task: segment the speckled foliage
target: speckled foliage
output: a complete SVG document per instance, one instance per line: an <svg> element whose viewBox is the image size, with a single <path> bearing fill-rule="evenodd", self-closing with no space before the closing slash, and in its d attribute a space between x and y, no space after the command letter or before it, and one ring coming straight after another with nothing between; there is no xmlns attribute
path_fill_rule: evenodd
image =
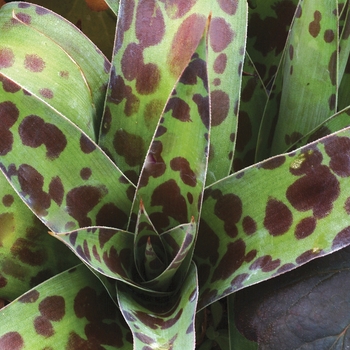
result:
<svg viewBox="0 0 350 350"><path fill-rule="evenodd" d="M23 2L9 3L0 9L0 209L0 297L12 302L0 311L0 350L41 349L202 349L196 338L196 314L218 300L241 289L294 269L313 259L331 253L350 244L349 214L350 140L348 105L348 85L341 83L349 77L347 59L350 49L348 15L349 3L332 0L297 1L191 0L107 0L117 17L115 44L111 63L79 30L61 17L40 6ZM230 318L229 331L235 326Z"/></svg>

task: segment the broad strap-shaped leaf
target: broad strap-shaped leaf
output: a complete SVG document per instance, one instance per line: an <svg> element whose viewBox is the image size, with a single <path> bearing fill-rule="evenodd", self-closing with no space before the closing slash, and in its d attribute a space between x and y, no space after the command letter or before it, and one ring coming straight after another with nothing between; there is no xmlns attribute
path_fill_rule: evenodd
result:
<svg viewBox="0 0 350 350"><path fill-rule="evenodd" d="M118 309L111 300L103 286L95 276L83 264L78 266L53 277L35 288L30 290L19 298L1 310L0 348L13 350L28 349L110 349L132 349L132 341L130 333Z"/></svg>
<svg viewBox="0 0 350 350"><path fill-rule="evenodd" d="M65 232L80 227L99 225L122 228L126 228L130 208L134 190L132 186L119 170L98 147L91 139L67 119L28 91L3 76L0 69L0 76L2 80L0 87L0 109L1 113L2 137L0 141L0 167L16 190L31 209L53 232Z"/></svg>
<svg viewBox="0 0 350 350"><path fill-rule="evenodd" d="M350 228L349 224L350 202L348 190L349 186L350 166L349 160L350 150L350 130L346 129L304 147L294 152L272 158L231 176L206 189L201 222L194 256L198 267L201 292L199 303L201 307L246 286L259 282L295 268L317 257L328 254L350 244Z"/></svg>
<svg viewBox="0 0 350 350"><path fill-rule="evenodd" d="M7 5L1 10L0 23L2 29L0 45L0 72L27 90L52 108L70 119L95 140L98 133L103 106L110 65L108 61L92 42L68 22L56 14L40 6L20 2Z"/></svg>
<svg viewBox="0 0 350 350"><path fill-rule="evenodd" d="M74 255L69 252L66 247L61 244L47 235L47 229L29 209L23 202L10 185L5 177L0 173L0 279L0 298L11 301L38 284L58 273L75 265L79 262Z"/></svg>
<svg viewBox="0 0 350 350"><path fill-rule="evenodd" d="M173 93L166 107L162 118L153 139L144 164L141 173L134 202L133 212L136 212L137 198L141 199L157 232L161 233L180 224L188 223L193 219L198 222L200 213L203 190L206 176L209 149L210 121L209 108L210 104L208 96L206 62L199 57L205 56L206 46L206 35L204 32L202 39L192 60ZM192 84L187 84L188 77L192 77Z"/></svg>
<svg viewBox="0 0 350 350"><path fill-rule="evenodd" d="M170 297L162 298L158 298L153 295L145 296L140 294L119 282L117 292L120 309L133 334L134 346L134 350L149 349L171 349L175 350L182 349L195 349L195 329L194 324L198 294L197 275L195 264L192 263L187 276L179 291Z"/></svg>
<svg viewBox="0 0 350 350"><path fill-rule="evenodd" d="M127 176L134 180L139 174L156 127L166 104L175 85L181 74L189 62L203 34L209 12L206 17L203 13L203 1L191 2L186 5L179 3L170 4L157 1L133 1L121 0L119 11L120 15L118 19L112 73L110 79L106 109L101 131L100 144ZM161 54L158 53L161 46Z"/></svg>
<svg viewBox="0 0 350 350"><path fill-rule="evenodd" d="M340 24L342 29L340 34L340 40L339 45L340 49L339 54L339 63L338 78L338 82L341 82L349 58L350 50L350 11L350 6L349 2L345 2L341 1L342 2L338 2L338 16L340 20ZM340 3L342 3L342 8L340 8Z"/></svg>
<svg viewBox="0 0 350 350"><path fill-rule="evenodd" d="M320 1L301 1L286 46L285 60L283 70L283 87L278 118L271 151L273 155L284 152L290 144L289 139L300 138L334 114L337 108L338 72L338 48L339 44L338 31L337 0Z"/></svg>

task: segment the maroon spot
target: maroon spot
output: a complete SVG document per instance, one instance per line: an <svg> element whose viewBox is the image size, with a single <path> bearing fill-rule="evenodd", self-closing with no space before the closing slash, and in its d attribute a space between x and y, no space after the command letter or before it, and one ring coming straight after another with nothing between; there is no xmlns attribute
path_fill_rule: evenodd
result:
<svg viewBox="0 0 350 350"><path fill-rule="evenodd" d="M303 264L315 258L320 255L322 255L322 250L318 251L315 251L312 249L303 253L298 257L296 259L296 263L299 265Z"/></svg>
<svg viewBox="0 0 350 350"><path fill-rule="evenodd" d="M331 158L330 163L330 167L338 176L342 177L346 177L350 176L350 162L349 158L350 152L350 139L346 137L333 137L329 139L331 140L325 142L325 148L326 152L329 156Z"/></svg>
<svg viewBox="0 0 350 350"><path fill-rule="evenodd" d="M322 18L322 16L320 12L316 10L313 15L314 19L309 25L309 32L314 38L317 37L321 29L320 22Z"/></svg>
<svg viewBox="0 0 350 350"><path fill-rule="evenodd" d="M20 261L31 266L38 266L42 265L46 262L48 258L48 254L45 249L41 249L32 242L24 238L18 238L11 247L11 252L14 256L18 257Z"/></svg>
<svg viewBox="0 0 350 350"><path fill-rule="evenodd" d="M69 240L72 246L75 246L76 245L76 241L78 234L77 230L66 234L69 235Z"/></svg>
<svg viewBox="0 0 350 350"><path fill-rule="evenodd" d="M294 48L292 44L290 45L289 46L289 56L290 60L292 60L294 55Z"/></svg>
<svg viewBox="0 0 350 350"><path fill-rule="evenodd" d="M300 140L303 136L301 133L295 131L291 134L286 134L285 137L285 142L287 145L291 145L295 143Z"/></svg>
<svg viewBox="0 0 350 350"><path fill-rule="evenodd" d="M295 12L295 17L297 18L301 18L302 14L302 9L300 3L297 7L297 8Z"/></svg>
<svg viewBox="0 0 350 350"><path fill-rule="evenodd" d="M276 236L281 235L287 232L292 224L293 220L292 212L290 210L284 203L276 199L269 199L268 203L267 203L265 211L264 226L272 236Z"/></svg>
<svg viewBox="0 0 350 350"><path fill-rule="evenodd" d="M281 166L285 163L286 159L286 157L282 155L281 156L277 156L266 161L261 164L261 168L268 170L272 170L277 168Z"/></svg>
<svg viewBox="0 0 350 350"><path fill-rule="evenodd" d="M34 290L30 291L19 298L18 301L22 303L33 303L37 301L40 295L38 291L37 290Z"/></svg>
<svg viewBox="0 0 350 350"><path fill-rule="evenodd" d="M281 263L280 259L272 260L272 257L269 255L265 255L255 260L253 264L248 268L251 270L255 270L260 269L264 272L270 272L274 270L279 267Z"/></svg>
<svg viewBox="0 0 350 350"><path fill-rule="evenodd" d="M227 55L224 53L222 53L218 55L214 62L214 67L213 65L214 71L218 74L222 74L225 70L227 62Z"/></svg>
<svg viewBox="0 0 350 350"><path fill-rule="evenodd" d="M63 200L64 194L64 188L61 180L58 176L53 178L52 179L49 185L49 194L52 200L54 200L57 205L61 206Z"/></svg>
<svg viewBox="0 0 350 350"><path fill-rule="evenodd" d="M108 251L104 251L103 256L103 260L106 265L107 268L112 272L118 274L123 277L128 277L126 272L122 264L121 258L116 249L112 246L109 250L109 253ZM106 268L105 272L109 271Z"/></svg>
<svg viewBox="0 0 350 350"><path fill-rule="evenodd" d="M0 274L0 288L4 288L7 284L8 282L6 278ZM0 245L1 247L1 242Z"/></svg>
<svg viewBox="0 0 350 350"><path fill-rule="evenodd" d="M174 219L180 224L189 222L187 215L187 207L185 198L181 194L180 188L175 181L176 180L171 179L163 183L156 188L152 194L151 203L152 206L162 206L163 208L162 212L164 215L172 217Z"/></svg>
<svg viewBox="0 0 350 350"><path fill-rule="evenodd" d="M210 120L209 115L209 97L207 96L203 97L202 95L198 94L194 94L192 98L193 101L197 104L198 112L200 115L202 121L206 128L209 129L209 124Z"/></svg>
<svg viewBox="0 0 350 350"><path fill-rule="evenodd" d="M217 0L221 9L225 12L230 15L234 15L236 13L238 6L238 1L240 0Z"/></svg>
<svg viewBox="0 0 350 350"><path fill-rule="evenodd" d="M245 258L245 262L249 263L250 262L255 258L257 254L257 250L253 249L255 250L252 250L246 254Z"/></svg>
<svg viewBox="0 0 350 350"><path fill-rule="evenodd" d="M229 110L230 106L230 100L229 95L225 92L221 90L215 90L211 92L210 96L211 100L212 116L212 121L211 125L213 126L217 126L221 124L226 118L228 115Z"/></svg>
<svg viewBox="0 0 350 350"><path fill-rule="evenodd" d="M255 233L257 229L257 225L254 219L249 216L247 216L243 218L242 227L243 225L243 230L247 235L251 235Z"/></svg>
<svg viewBox="0 0 350 350"><path fill-rule="evenodd" d="M337 82L337 52L336 50L332 53L328 66L328 70L330 75L330 79L333 86L336 86Z"/></svg>
<svg viewBox="0 0 350 350"><path fill-rule="evenodd" d="M87 180L91 177L92 173L92 172L91 168L85 167L86 168L82 168L80 172L80 176L83 180Z"/></svg>
<svg viewBox="0 0 350 350"><path fill-rule="evenodd" d="M326 43L330 43L334 40L335 36L334 31L330 29L329 29L324 32L324 40Z"/></svg>
<svg viewBox="0 0 350 350"><path fill-rule="evenodd" d="M148 63L144 65L143 66L139 72L138 72L136 80L136 89L139 94L144 95L152 94L158 87L160 79L160 71L158 67L154 64L152 63Z"/></svg>
<svg viewBox="0 0 350 350"><path fill-rule="evenodd" d="M303 239L307 237L313 233L316 227L316 219L312 217L309 217L302 219L297 225L294 233L296 238L299 239Z"/></svg>
<svg viewBox="0 0 350 350"><path fill-rule="evenodd" d="M99 344L98 344L96 340L92 339L90 342L90 340L86 340L80 337L77 333L73 332L70 332L69 335L68 342L66 346L65 350L94 350L104 350L106 349Z"/></svg>
<svg viewBox="0 0 350 350"><path fill-rule="evenodd" d="M165 8L168 16L172 19L177 19L183 17L193 6L196 2L196 0L169 0L165 2Z"/></svg>
<svg viewBox="0 0 350 350"><path fill-rule="evenodd" d="M173 117L183 122L185 122L192 121L190 117L190 108L188 104L182 99L177 97L172 97L168 102L165 109L165 113L169 111L170 110L172 110L172 117Z"/></svg>
<svg viewBox="0 0 350 350"><path fill-rule="evenodd" d="M156 45L161 41L164 35L165 31L165 25L163 15L158 3L154 0L149 0L147 1L142 1L138 3L136 15L136 36L143 48L151 46Z"/></svg>
<svg viewBox="0 0 350 350"><path fill-rule="evenodd" d="M4 76L0 75L0 82L2 82L2 85L5 92L14 93L18 92L22 88L13 81L9 79ZM25 90L22 91L25 92Z"/></svg>
<svg viewBox="0 0 350 350"><path fill-rule="evenodd" d="M289 201L296 210L301 211L313 210L313 215L318 219L327 216L333 207L333 203L338 197L340 192L339 183L336 177L330 171L328 167L324 166L320 166L316 168L312 169L311 168L309 173L296 181L287 189L286 196Z"/></svg>
<svg viewBox="0 0 350 350"><path fill-rule="evenodd" d="M63 297L61 296L49 296L42 300L39 305L39 310L42 316L46 317L48 320L53 321L59 321L64 317L65 313L65 301Z"/></svg>
<svg viewBox="0 0 350 350"><path fill-rule="evenodd" d="M12 195L8 194L6 195L2 198L2 202L5 207L9 207L13 204L14 200L14 197Z"/></svg>
<svg viewBox="0 0 350 350"><path fill-rule="evenodd" d="M14 15L18 20L28 25L31 23L31 16L27 14L19 12Z"/></svg>
<svg viewBox="0 0 350 350"><path fill-rule="evenodd" d="M170 67L170 71L175 77L179 77L181 73L188 64L193 53L196 49L202 37L206 23L206 16L200 15L194 13L185 19L181 24L172 42L171 48L172 48L167 59L168 64Z"/></svg>
<svg viewBox="0 0 350 350"><path fill-rule="evenodd" d="M50 197L47 193L43 191L44 177L35 169L29 165L25 164L21 164L18 170L18 180L20 184L24 196L30 196L26 200L34 212L40 215L46 215L46 211L50 206Z"/></svg>
<svg viewBox="0 0 350 350"><path fill-rule="evenodd" d="M106 188L102 187L96 187L87 185L74 188L68 192L66 197L67 211L73 218L77 220L81 228L82 227L91 226L92 221L87 215L100 201L108 192Z"/></svg>
<svg viewBox="0 0 350 350"><path fill-rule="evenodd" d="M4 335L0 337L0 349L3 350L19 350L23 349L24 343L22 336L17 332L9 332L4 334Z"/></svg>
<svg viewBox="0 0 350 350"><path fill-rule="evenodd" d="M13 139L13 134L9 130L16 122L19 116L19 111L15 104L9 101L4 102L0 103L0 126L1 124L0 133L0 155L6 155L12 149Z"/></svg>
<svg viewBox="0 0 350 350"><path fill-rule="evenodd" d="M0 51L0 69L4 68L8 68L12 66L14 62L14 55L13 51L9 48L1 48Z"/></svg>
<svg viewBox="0 0 350 350"><path fill-rule="evenodd" d="M290 263L287 263L285 264L281 266L280 266L276 272L276 274L281 274L285 272L287 272L295 268L296 266L294 264Z"/></svg>
<svg viewBox="0 0 350 350"><path fill-rule="evenodd" d="M329 99L328 101L329 105L329 108L331 111L335 109L336 101L336 94L332 94Z"/></svg>
<svg viewBox="0 0 350 350"><path fill-rule="evenodd" d="M143 60L143 55L141 46L135 43L129 43L124 52L121 62L121 66L123 74L126 80L130 81L134 80L142 69L143 65L144 65Z"/></svg>
<svg viewBox="0 0 350 350"><path fill-rule="evenodd" d="M94 151L96 148L95 144L85 135L83 134L81 134L80 141L80 147L83 153L88 154Z"/></svg>
<svg viewBox="0 0 350 350"><path fill-rule="evenodd" d="M349 196L345 202L344 208L348 215L349 214L350 216L350 198Z"/></svg>
<svg viewBox="0 0 350 350"><path fill-rule="evenodd" d="M45 338L53 336L55 333L55 332L51 323L46 317L42 316L39 316L35 318L34 322L34 326L36 333L40 335L45 337Z"/></svg>
<svg viewBox="0 0 350 350"><path fill-rule="evenodd" d="M136 166L141 164L145 153L144 146L144 142L142 137L137 135L131 134L123 129L119 129L116 133L114 137L113 144L115 149L118 154L124 157L127 164L131 166Z"/></svg>
<svg viewBox="0 0 350 350"><path fill-rule="evenodd" d="M65 135L58 127L53 124L47 123L41 118L35 115L31 115L24 118L19 127L19 134L21 138L23 144L30 147L35 148L39 147L44 144L46 147L46 156L51 159L57 158L65 148L67 144L67 140Z"/></svg>
<svg viewBox="0 0 350 350"><path fill-rule="evenodd" d="M47 88L44 88L39 90L40 95L44 97L44 98L51 99L54 97L53 91Z"/></svg>
<svg viewBox="0 0 350 350"><path fill-rule="evenodd" d="M31 7L31 4L27 3L19 3L18 6L18 8L27 8Z"/></svg>
<svg viewBox="0 0 350 350"><path fill-rule="evenodd" d="M226 22L224 18L213 18L211 21L209 30L210 44L214 52L220 52L227 48L227 46L231 43L234 38L235 33L231 29L229 24Z"/></svg>
<svg viewBox="0 0 350 350"><path fill-rule="evenodd" d="M215 78L213 81L213 85L216 86L220 86L221 84L221 80L219 78Z"/></svg>
<svg viewBox="0 0 350 350"><path fill-rule="evenodd" d="M332 250L335 249L339 249L344 247L350 244L350 226L349 226L345 228L338 233L333 240L332 246Z"/></svg>
<svg viewBox="0 0 350 350"><path fill-rule="evenodd" d="M182 157L177 157L172 159L170 163L171 169L175 171L179 171L181 179L185 184L190 186L195 187L197 183L196 175L190 167L188 160Z"/></svg>
<svg viewBox="0 0 350 350"><path fill-rule="evenodd" d="M198 57L194 54L191 61L185 69L180 78L180 82L186 85L193 85L197 84L197 77L201 79L203 82L205 88L207 91L208 86L207 75L207 66L205 61Z"/></svg>
<svg viewBox="0 0 350 350"><path fill-rule="evenodd" d="M244 261L245 257L245 250L246 246L244 241L241 238L233 242L228 243L226 252L221 259L218 265L215 269L211 281L212 283L219 280L224 280L229 278L236 271L240 268Z"/></svg>
<svg viewBox="0 0 350 350"><path fill-rule="evenodd" d="M220 219L224 221L224 229L227 234L231 237L235 237L238 233L238 229L237 229L236 225L239 221L242 215L242 201L237 195L233 194L225 194L218 199L215 205L214 212L216 216Z"/></svg>
<svg viewBox="0 0 350 350"><path fill-rule="evenodd" d="M45 8L44 8L40 6L35 6L35 12L39 15L43 15L48 14L51 12Z"/></svg>
<svg viewBox="0 0 350 350"><path fill-rule="evenodd" d="M318 168L321 164L323 159L323 157L322 153L317 150L316 150L308 149L310 150L305 150L297 156L292 156L295 158L294 159L291 163L291 165L289 171L294 175L301 175L306 174L311 175L314 173L314 169Z"/></svg>
<svg viewBox="0 0 350 350"><path fill-rule="evenodd" d="M25 57L24 64L25 68L33 72L42 72L44 69L46 64L42 58L35 54L27 54Z"/></svg>

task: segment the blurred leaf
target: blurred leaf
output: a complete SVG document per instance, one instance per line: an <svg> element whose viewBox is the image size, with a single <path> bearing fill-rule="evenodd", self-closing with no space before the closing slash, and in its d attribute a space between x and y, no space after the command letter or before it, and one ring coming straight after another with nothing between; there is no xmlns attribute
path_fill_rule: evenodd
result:
<svg viewBox="0 0 350 350"><path fill-rule="evenodd" d="M235 316L238 328L248 339L258 342L259 349L282 350L301 349L305 350L318 349L347 349L350 345L350 298L348 293L350 286L350 249L349 247L323 258L315 260L296 270L271 280L237 293L235 304Z"/></svg>

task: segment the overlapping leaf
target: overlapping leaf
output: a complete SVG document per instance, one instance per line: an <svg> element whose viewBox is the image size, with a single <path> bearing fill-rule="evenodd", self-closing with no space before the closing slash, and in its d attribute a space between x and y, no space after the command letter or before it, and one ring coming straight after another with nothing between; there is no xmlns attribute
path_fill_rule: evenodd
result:
<svg viewBox="0 0 350 350"><path fill-rule="evenodd" d="M153 295L141 295L118 283L118 301L122 313L133 334L134 346L134 350L149 349L175 349L194 348L195 344L194 322L198 295L198 288L196 266L192 263L187 276L180 288L178 292L170 297L165 298L157 297Z"/></svg>
<svg viewBox="0 0 350 350"><path fill-rule="evenodd" d="M1 310L0 348L13 350L41 348L64 349L75 349L79 348L90 349L121 349L125 350L133 348L131 335L119 311L111 300L102 284L98 280L85 266L79 265L74 268L59 274L35 288L30 290Z"/></svg>

